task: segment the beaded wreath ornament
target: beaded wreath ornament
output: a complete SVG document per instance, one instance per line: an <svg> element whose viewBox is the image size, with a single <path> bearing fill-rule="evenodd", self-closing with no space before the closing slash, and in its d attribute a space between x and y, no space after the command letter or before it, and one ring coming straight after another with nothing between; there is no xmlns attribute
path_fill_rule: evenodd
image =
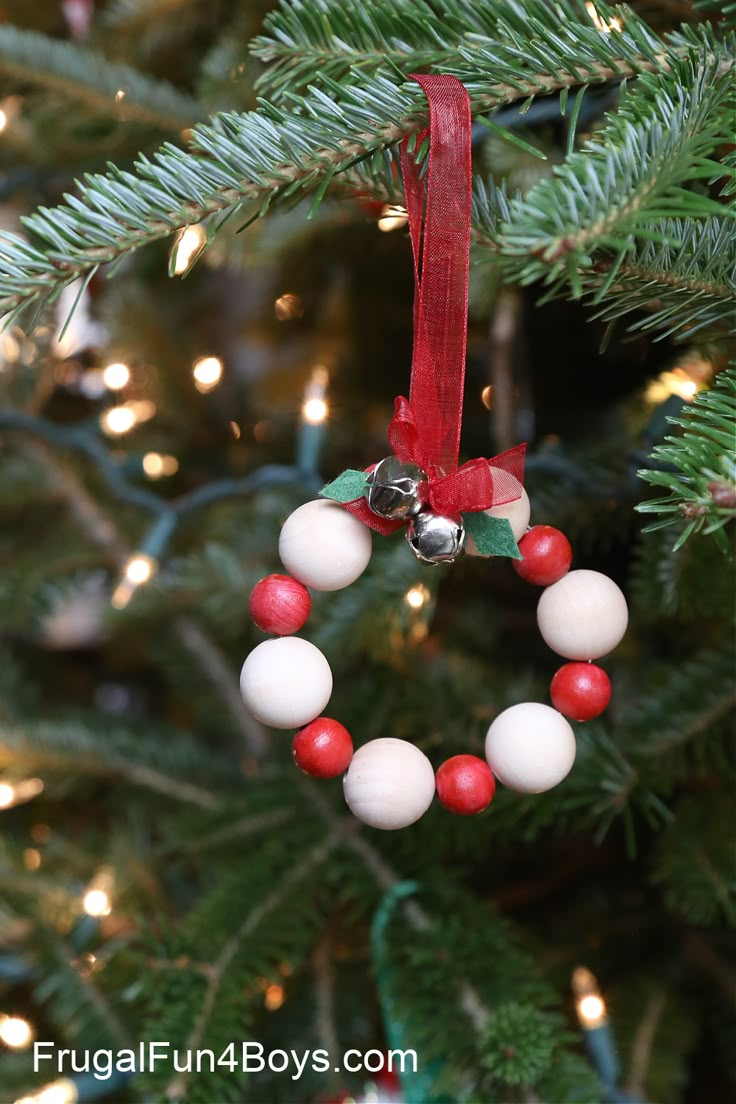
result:
<svg viewBox="0 0 736 1104"><path fill-rule="evenodd" d="M607 576L591 570L570 570L573 550L562 532L544 524L529 528L530 504L523 486L524 444L490 459L480 458L458 465L466 350L471 193L470 110L466 88L452 76L414 75L429 100L430 126L414 140L417 150L429 136L426 207L424 181L407 142L400 149L415 272L414 345L409 399L398 397L388 436L393 453L366 471L348 470L288 517L280 531L279 556L289 575L275 574L260 580L250 596L250 613L257 626L275 637L256 646L246 659L241 672L241 690L247 708L262 724L281 729L298 729L291 748L297 767L315 778L332 778L342 774L346 802L357 819L379 829L398 829L414 823L427 811L435 795L445 808L461 816L481 812L493 799L496 782L523 793L541 793L562 782L573 766L576 748L571 721L588 721L607 707L612 689L606 671L591 662L615 649L625 633L629 613L620 588ZM334 591L350 585L363 573L371 558L372 530L386 536L402 527L412 553L425 564L451 563L464 553L510 557L520 577L543 588L536 613L541 635L550 648L570 661L557 670L549 687L552 706L528 701L503 710L490 725L485 740L485 757L457 754L434 769L426 755L408 740L379 737L354 750L351 735L341 722L323 715L334 686L329 662L311 642L293 635L305 625L312 607L309 590Z"/></svg>

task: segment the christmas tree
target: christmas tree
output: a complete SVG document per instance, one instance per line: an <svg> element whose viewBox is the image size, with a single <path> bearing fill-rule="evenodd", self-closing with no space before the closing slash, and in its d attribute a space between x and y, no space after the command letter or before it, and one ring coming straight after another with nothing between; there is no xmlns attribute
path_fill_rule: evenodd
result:
<svg viewBox="0 0 736 1104"><path fill-rule="evenodd" d="M62 1104L77 1101L288 1104L341 1101L723 1104L736 1095L736 873L732 523L736 510L736 154L736 4L647 0L629 6L559 0L283 0L278 7L178 0L5 0L0 27L0 454L2 663L0 667L0 1102ZM361 471L385 457L393 397L409 388L413 277L399 149L426 165L427 100L412 73L452 74L467 87L472 115L473 205L463 456L491 456L524 441L532 524L559 527L573 546L574 568L606 573L627 593L631 623L621 645L602 662L614 686L610 708L575 727L576 761L564 783L538 795L501 786L478 816L454 816L437 801L411 828L383 833L351 816L340 781L309 778L291 763L291 734L266 728L246 709L237 680L245 656L265 638L249 617L248 595L259 579L279 571L278 535L285 518L346 469ZM418 745L436 768L455 754L482 755L488 725L515 703L546 702L558 659L537 632L535 591L500 557L467 556L450 569L423 567L398 535L374 538L370 566L350 588L315 594L304 634L328 659L335 678L329 710L359 745L390 736Z"/></svg>

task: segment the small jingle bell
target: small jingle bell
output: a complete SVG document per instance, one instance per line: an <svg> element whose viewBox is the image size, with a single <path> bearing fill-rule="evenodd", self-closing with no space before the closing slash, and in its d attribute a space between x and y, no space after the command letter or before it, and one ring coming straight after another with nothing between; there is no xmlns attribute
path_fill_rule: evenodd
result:
<svg viewBox="0 0 736 1104"><path fill-rule="evenodd" d="M466 532L460 519L439 515L425 509L409 522L406 533L406 538L415 556L421 561L429 564L452 563L464 552Z"/></svg>
<svg viewBox="0 0 736 1104"><path fill-rule="evenodd" d="M365 497L372 512L386 519L398 521L406 520L418 514L424 505L424 497L426 493L427 475L419 465L410 462L404 463L395 456L389 456L380 462L367 476Z"/></svg>

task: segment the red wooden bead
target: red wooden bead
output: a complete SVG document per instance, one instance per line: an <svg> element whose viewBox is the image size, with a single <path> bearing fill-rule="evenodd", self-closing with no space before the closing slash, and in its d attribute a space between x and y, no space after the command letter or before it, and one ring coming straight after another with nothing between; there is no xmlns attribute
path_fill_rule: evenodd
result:
<svg viewBox="0 0 736 1104"><path fill-rule="evenodd" d="M607 673L597 665L587 662L572 662L562 666L553 677L550 687L550 695L554 708L567 717L576 721L588 721L600 715L608 706L611 696L611 684Z"/></svg>
<svg viewBox="0 0 736 1104"><path fill-rule="evenodd" d="M307 588L291 576L279 574L272 574L260 580L251 593L249 607L250 614L257 627L264 631L282 636L291 634L299 630L307 620L311 609L311 599Z"/></svg>
<svg viewBox="0 0 736 1104"><path fill-rule="evenodd" d="M296 765L305 773L315 778L327 779L335 777L343 773L350 764L353 754L353 742L347 729L338 721L325 717L318 717L296 733L292 743L292 752Z"/></svg>
<svg viewBox="0 0 736 1104"><path fill-rule="evenodd" d="M439 801L449 811L459 815L472 815L485 809L492 800L495 790L495 781L492 771L486 762L478 757L468 754L462 754L453 757L444 762L436 772L436 788Z"/></svg>
<svg viewBox="0 0 736 1104"><path fill-rule="evenodd" d="M528 530L521 539L518 546L523 559L511 561L517 573L526 581L539 586L547 586L559 581L568 571L572 561L572 550L569 542L563 533L554 527L543 525L537 525Z"/></svg>

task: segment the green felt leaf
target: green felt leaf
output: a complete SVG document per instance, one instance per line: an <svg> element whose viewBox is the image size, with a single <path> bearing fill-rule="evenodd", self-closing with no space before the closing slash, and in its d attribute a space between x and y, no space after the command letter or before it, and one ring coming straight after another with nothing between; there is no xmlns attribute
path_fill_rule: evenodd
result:
<svg viewBox="0 0 736 1104"><path fill-rule="evenodd" d="M366 482L366 472L357 470L347 469L334 480L326 485L320 492L321 496L343 503L351 502L363 496Z"/></svg>
<svg viewBox="0 0 736 1104"><path fill-rule="evenodd" d="M504 556L516 559L522 559L508 519L502 518L495 518L483 512L463 514L463 521L468 533L473 539L477 550L480 555Z"/></svg>

